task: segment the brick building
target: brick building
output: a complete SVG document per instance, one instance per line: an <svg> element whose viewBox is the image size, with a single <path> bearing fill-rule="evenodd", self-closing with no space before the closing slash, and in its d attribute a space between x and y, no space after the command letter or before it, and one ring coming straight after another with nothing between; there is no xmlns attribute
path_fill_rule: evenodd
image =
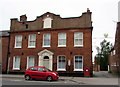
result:
<svg viewBox="0 0 120 87"><path fill-rule="evenodd" d="M94 58L93 69L95 71L100 71L100 65L98 64L97 57L98 53Z"/></svg>
<svg viewBox="0 0 120 87"><path fill-rule="evenodd" d="M8 67L7 64L8 64L8 57L9 57L9 34L8 31L2 31L0 32L0 68L2 68L2 73L6 73L7 72L7 67ZM3 65L1 66L1 65ZM0 70L1 70L1 69Z"/></svg>
<svg viewBox="0 0 120 87"><path fill-rule="evenodd" d="M91 75L92 75L92 28L91 13L89 9L80 16L78 17L62 18L58 15L48 12L42 15L37 17L34 21L27 21L27 16L25 15L20 16L20 20L16 19L18 18L11 19L10 36L10 60L8 65L9 67L9 73L22 73L30 66L44 66L50 69L51 70L56 71L61 74L68 75L74 74L79 75L83 75L84 69L84 67L89 67Z"/></svg>
<svg viewBox="0 0 120 87"><path fill-rule="evenodd" d="M110 71L114 72L118 72L118 70L120 70L120 22L118 22L117 25L115 39L115 43L114 48L111 52L109 61L110 65ZM120 72L120 71L119 71L119 72Z"/></svg>

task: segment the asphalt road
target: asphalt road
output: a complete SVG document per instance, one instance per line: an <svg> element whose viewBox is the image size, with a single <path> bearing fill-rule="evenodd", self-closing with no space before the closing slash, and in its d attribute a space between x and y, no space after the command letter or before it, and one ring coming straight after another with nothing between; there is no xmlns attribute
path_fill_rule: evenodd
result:
<svg viewBox="0 0 120 87"><path fill-rule="evenodd" d="M25 85L79 85L81 84L74 81L70 80L72 81L68 80L64 80L52 81L51 82L43 80L33 80L27 81L23 79L11 78L2 78L2 85L22 85L20 84Z"/></svg>
<svg viewBox="0 0 120 87"><path fill-rule="evenodd" d="M28 81L24 80L24 75L2 75L0 78L2 78L2 85L13 85L11 86L18 85L23 85L27 86L36 85L36 86L41 85L50 85L48 86L53 85L109 85L114 86L112 85L117 85L119 84L118 79L118 77L112 75L107 73L108 72L95 72L94 75L95 73L95 77L59 77L61 78L57 81L51 81L51 82L43 80L32 80Z"/></svg>

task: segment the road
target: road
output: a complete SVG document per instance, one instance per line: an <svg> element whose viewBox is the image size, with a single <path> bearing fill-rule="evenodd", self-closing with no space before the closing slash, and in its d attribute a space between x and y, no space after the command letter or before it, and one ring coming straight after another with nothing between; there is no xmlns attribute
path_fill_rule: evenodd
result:
<svg viewBox="0 0 120 87"><path fill-rule="evenodd" d="M95 73L95 77L64 77L60 76L60 79L57 81L52 81L52 82L41 80L32 80L28 81L24 80L24 75L3 75L1 76L2 80L2 85L27 85L25 86L30 85L109 85L113 86L114 85L118 85L119 81L118 83L118 77L112 75L107 73L108 72L95 72L94 75Z"/></svg>

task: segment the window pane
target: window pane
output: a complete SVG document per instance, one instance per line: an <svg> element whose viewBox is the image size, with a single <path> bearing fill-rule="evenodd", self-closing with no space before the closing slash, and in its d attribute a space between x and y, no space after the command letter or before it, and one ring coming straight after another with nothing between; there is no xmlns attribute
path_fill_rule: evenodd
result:
<svg viewBox="0 0 120 87"><path fill-rule="evenodd" d="M75 63L75 69L82 69L82 56L75 56L75 61L74 59Z"/></svg>
<svg viewBox="0 0 120 87"><path fill-rule="evenodd" d="M22 44L22 35L18 35L16 36L15 37L15 47L17 48L21 48Z"/></svg>
<svg viewBox="0 0 120 87"><path fill-rule="evenodd" d="M66 33L59 33L58 36L58 46L66 46Z"/></svg>
<svg viewBox="0 0 120 87"><path fill-rule="evenodd" d="M34 66L34 57L33 56L29 56L28 59L28 67L33 66Z"/></svg>
<svg viewBox="0 0 120 87"><path fill-rule="evenodd" d="M44 41L43 44L44 42L43 46L50 46L50 34L44 34Z"/></svg>
<svg viewBox="0 0 120 87"><path fill-rule="evenodd" d="M83 33L81 32L75 32L74 35L74 46L79 46L83 45Z"/></svg>
<svg viewBox="0 0 120 87"><path fill-rule="evenodd" d="M44 22L43 28L51 28L52 26L51 27L52 23L52 19L49 17L47 18L46 18L43 20Z"/></svg>
<svg viewBox="0 0 120 87"><path fill-rule="evenodd" d="M14 69L19 69L20 67L20 57L19 56L15 56L14 59Z"/></svg>
<svg viewBox="0 0 120 87"><path fill-rule="evenodd" d="M29 47L35 47L36 43L36 35L35 34L31 34L30 36L29 34L29 41L28 44L29 42Z"/></svg>
<svg viewBox="0 0 120 87"><path fill-rule="evenodd" d="M43 71L45 69L41 68L38 68L38 71Z"/></svg>
<svg viewBox="0 0 120 87"><path fill-rule="evenodd" d="M65 56L59 56L58 59L58 68L61 69L65 69L66 62L65 61Z"/></svg>

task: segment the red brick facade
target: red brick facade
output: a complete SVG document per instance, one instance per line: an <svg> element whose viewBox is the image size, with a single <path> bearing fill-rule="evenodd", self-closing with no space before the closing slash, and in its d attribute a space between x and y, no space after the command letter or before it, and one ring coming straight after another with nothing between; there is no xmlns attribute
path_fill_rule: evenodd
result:
<svg viewBox="0 0 120 87"><path fill-rule="evenodd" d="M26 15L21 16L21 21L18 21L18 19L11 19L10 39L10 61L9 72L25 72L25 71L27 67L27 56L34 56L34 65L37 66L41 63L40 59L43 53L44 53L44 57L45 56L49 54L50 55L49 57L53 60L50 60L52 64L51 68L53 71L57 71L60 73L71 74L80 73L78 74L83 73L84 69L84 67L89 67L91 75L92 75L92 34L92 29L91 12L88 10L87 12L82 14L82 16L73 18L62 18L58 15L56 15L52 13L46 13L41 16L37 17L34 21L27 21L27 19ZM83 67L81 71L74 71L74 66L75 66L74 62L74 57L76 56L78 55L82 56L83 62ZM74 33L76 33L77 32L82 32L83 34L83 46L77 47L74 46ZM60 33L66 33L66 46L64 47L58 47L58 34ZM63 55L66 57L65 64L65 70L59 70L57 69L58 63L58 57L59 55ZM28 44L29 39L28 39L30 34L35 34L36 36L36 44L35 48L28 48ZM51 35L50 42L50 47L43 47L43 35L45 34L48 33ZM43 28L43 19L49 16L51 19L52 17L52 23L51 28ZM22 37L22 47L20 48L15 48L15 36L17 35L21 35ZM20 68L19 70L15 70L13 69L14 61L13 61L15 56L20 56Z"/></svg>
<svg viewBox="0 0 120 87"><path fill-rule="evenodd" d="M120 21L119 23L118 21L116 30L115 43L114 48L111 53L109 61L110 63L110 71L114 72L118 72L120 69Z"/></svg>
<svg viewBox="0 0 120 87"><path fill-rule="evenodd" d="M0 50L1 54L0 52L0 58L1 62L0 62L2 65L2 72L5 73L7 72L7 67L8 61L9 51L8 53L9 49L9 33L6 31L2 32L1 31L0 38L0 46L1 52Z"/></svg>

